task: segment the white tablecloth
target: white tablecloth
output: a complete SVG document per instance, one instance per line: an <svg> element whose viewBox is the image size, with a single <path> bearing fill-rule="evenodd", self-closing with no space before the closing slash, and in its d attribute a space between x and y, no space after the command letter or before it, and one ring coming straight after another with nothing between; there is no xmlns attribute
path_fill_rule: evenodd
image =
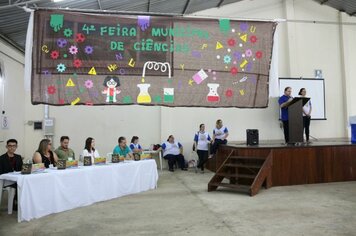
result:
<svg viewBox="0 0 356 236"><path fill-rule="evenodd" d="M135 161L98 166L80 167L74 169L56 170L46 169L47 173L43 173L27 175L22 175L18 172L4 174L0 175L0 179L13 181L17 182L18 188L18 221L28 221L34 218L39 218L51 214L73 209L78 207L90 205L96 202L103 201L156 188L158 179L157 166L155 160L146 160L142 161Z"/></svg>

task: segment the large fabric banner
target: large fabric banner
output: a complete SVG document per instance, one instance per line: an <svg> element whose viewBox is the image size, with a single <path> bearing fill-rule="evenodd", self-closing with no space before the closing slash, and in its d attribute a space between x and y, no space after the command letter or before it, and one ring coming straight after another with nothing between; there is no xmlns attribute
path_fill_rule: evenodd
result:
<svg viewBox="0 0 356 236"><path fill-rule="evenodd" d="M127 105L132 104L169 106L262 108L268 106L269 69L272 55L273 37L276 26L276 22L239 21L224 19L204 19L200 18L95 14L53 10L37 10L35 14L32 62L31 92L33 104L68 105Z"/></svg>

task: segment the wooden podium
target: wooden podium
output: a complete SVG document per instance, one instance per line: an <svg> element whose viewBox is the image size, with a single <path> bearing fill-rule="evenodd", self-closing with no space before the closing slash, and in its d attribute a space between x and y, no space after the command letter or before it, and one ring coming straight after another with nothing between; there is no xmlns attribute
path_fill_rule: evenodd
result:
<svg viewBox="0 0 356 236"><path fill-rule="evenodd" d="M303 107L310 99L311 98L301 97L295 97L288 105L288 116L289 136L289 143L302 143L303 141Z"/></svg>

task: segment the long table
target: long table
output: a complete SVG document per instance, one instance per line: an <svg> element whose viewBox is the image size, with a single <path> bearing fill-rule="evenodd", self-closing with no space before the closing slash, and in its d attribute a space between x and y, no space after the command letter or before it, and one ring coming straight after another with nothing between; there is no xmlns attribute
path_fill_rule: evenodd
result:
<svg viewBox="0 0 356 236"><path fill-rule="evenodd" d="M12 181L17 182L18 190L18 222L25 221L68 210L83 206L87 206L97 202L103 201L156 188L158 179L157 166L155 160L145 160L141 161L126 161L122 163L109 164L98 166L80 166L77 168L62 170L46 169L46 173L42 173L27 175L21 175L20 172L16 172L0 175L0 188L5 182Z"/></svg>

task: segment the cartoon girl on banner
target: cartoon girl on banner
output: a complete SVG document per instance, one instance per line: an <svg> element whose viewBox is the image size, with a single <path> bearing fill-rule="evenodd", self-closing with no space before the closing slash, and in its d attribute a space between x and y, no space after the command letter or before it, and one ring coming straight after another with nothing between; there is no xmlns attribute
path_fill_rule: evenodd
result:
<svg viewBox="0 0 356 236"><path fill-rule="evenodd" d="M107 87L101 92L104 94L106 94L106 102L112 103L117 102L116 95L120 93L122 91L117 88L118 87L120 86L120 81L118 77L114 76L107 76L104 81L103 86Z"/></svg>

